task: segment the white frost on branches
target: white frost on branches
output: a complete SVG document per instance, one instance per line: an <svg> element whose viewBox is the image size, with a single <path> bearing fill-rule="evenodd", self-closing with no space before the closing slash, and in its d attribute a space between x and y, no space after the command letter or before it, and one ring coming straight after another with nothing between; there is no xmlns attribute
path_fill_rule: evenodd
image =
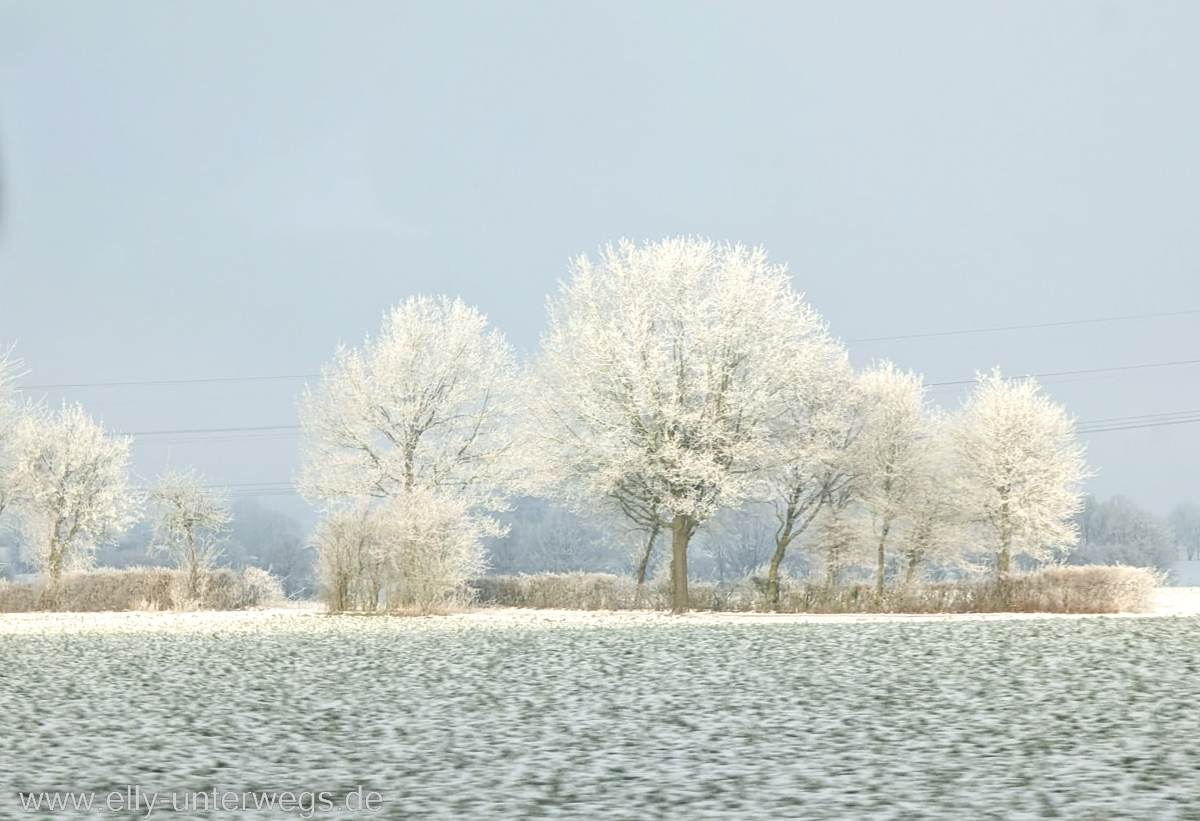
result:
<svg viewBox="0 0 1200 821"><path fill-rule="evenodd" d="M486 567L485 553L478 528L474 526L461 503L421 488L372 506L362 503L330 512L319 524L314 538L326 600L332 610L413 608L426 611L453 599L468 597L467 581L483 573Z"/></svg>
<svg viewBox="0 0 1200 821"><path fill-rule="evenodd" d="M18 421L14 438L15 469L13 475L19 499L18 511L30 559L55 581L65 569L88 564L97 545L113 541L138 518L135 499L127 477L131 438L107 435L102 425L93 421L80 405L64 405L57 414L26 414Z"/></svg>
<svg viewBox="0 0 1200 821"><path fill-rule="evenodd" d="M414 489L436 490L469 500L474 507L494 508L507 444L506 425L511 412L508 395L517 374L511 349L499 331L488 329L485 316L457 299L413 297L386 313L381 333L358 348L340 347L315 390L305 389L300 417L309 441L300 486L306 497L329 505L352 504L359 499L388 499Z"/></svg>
<svg viewBox="0 0 1200 821"><path fill-rule="evenodd" d="M232 517L227 507L226 494L205 484L204 480L193 471L185 472L171 471L162 475L150 496L153 513L151 552L166 552L178 568L188 572L188 595L194 599L200 594L201 574L213 568L221 554L220 544Z"/></svg>
<svg viewBox="0 0 1200 821"><path fill-rule="evenodd" d="M306 390L300 415L308 440L300 486L305 496L323 504L327 513L317 543L331 605L376 608L384 596L388 605L430 607L435 598L463 588L468 575L482 571L482 536L502 532L490 513L504 508L512 410L510 396L518 377L512 350L499 332L488 328L485 316L457 299L413 297L386 314L380 335L366 339L361 348L340 347L315 390ZM350 583L342 581L349 572L362 574Z"/></svg>
<svg viewBox="0 0 1200 821"><path fill-rule="evenodd" d="M817 552L827 566L843 566L846 551L838 534L844 530L846 506L854 497L854 486L859 474L856 445L863 418L863 399L844 349L818 334L809 340L811 363L805 378L793 383L779 457L763 473L765 479L763 492L775 511L775 547L767 566L765 598L770 609L779 603L781 565L790 546L807 532L823 511L829 520L834 503L838 506L838 529L828 521L823 525L821 537L816 540Z"/></svg>
<svg viewBox="0 0 1200 821"><path fill-rule="evenodd" d="M929 439L928 459L917 472L903 519L905 525L900 543L905 585L918 579L921 568L930 565L965 567L964 545L969 539L963 503L955 491L953 446L950 440L946 414L934 411L927 420Z"/></svg>
<svg viewBox="0 0 1200 821"><path fill-rule="evenodd" d="M686 609L686 548L693 531L722 506L735 506L753 495L764 468L776 461L789 433L789 405L813 368L811 338L824 333L818 315L792 290L784 266L770 265L763 250L693 238L677 238L637 245L627 241L605 248L596 263L581 255L572 265L572 276L551 304L542 353L533 370L528 433L531 485L580 506L615 506L636 522L672 528L675 609Z"/></svg>
<svg viewBox="0 0 1200 821"><path fill-rule="evenodd" d="M936 454L930 416L925 404L925 387L919 374L899 370L890 362L883 362L861 374L858 381L863 395L865 418L858 445L861 462L859 489L860 500L870 517L873 545L875 549L876 593L882 596L889 547L897 535L908 536L919 495L926 491L929 478L934 470Z"/></svg>
<svg viewBox="0 0 1200 821"><path fill-rule="evenodd" d="M1007 573L1012 556L1024 555L1038 561L1050 558L1056 549L1072 546L1077 540L1077 529L1073 517L1083 506L1082 483L1089 474L1084 461L1084 448L1075 440L1074 423L1062 407L1043 395L1034 379L1005 380L997 369L987 375L980 374L975 390L949 423L957 473L956 491L971 522L976 525L995 554L998 574Z"/></svg>

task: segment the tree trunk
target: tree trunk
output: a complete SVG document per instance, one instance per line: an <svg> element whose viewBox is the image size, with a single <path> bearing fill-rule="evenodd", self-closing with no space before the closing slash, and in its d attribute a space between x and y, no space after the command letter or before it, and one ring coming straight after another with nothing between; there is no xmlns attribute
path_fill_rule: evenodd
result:
<svg viewBox="0 0 1200 821"><path fill-rule="evenodd" d="M687 549L690 537L695 526L695 520L688 515L676 514L672 523L672 612L679 615L689 610L687 564Z"/></svg>
<svg viewBox="0 0 1200 821"><path fill-rule="evenodd" d="M787 544L786 540L777 538L776 549L769 564L765 596L767 609L773 611L778 608L780 595L779 584L779 568L785 555Z"/></svg>
<svg viewBox="0 0 1200 821"><path fill-rule="evenodd" d="M907 588L913 581L918 563L918 557L915 551L909 553L909 560L904 583Z"/></svg>
<svg viewBox="0 0 1200 821"><path fill-rule="evenodd" d="M50 581L56 584L60 577L62 560L61 549L56 545L52 544L50 550L47 567L47 571Z"/></svg>
<svg viewBox="0 0 1200 821"><path fill-rule="evenodd" d="M661 527L656 523L652 528L645 548L637 569L637 580L635 596L635 608L640 608L642 602L645 578L649 562L657 536Z"/></svg>
<svg viewBox="0 0 1200 821"><path fill-rule="evenodd" d="M198 598L199 577L198 568L198 562L193 535L189 532L187 537L189 550L188 587L188 598L194 601Z"/></svg>
<svg viewBox="0 0 1200 821"><path fill-rule="evenodd" d="M47 565L47 572L52 584L56 584L59 579L64 551L61 538L61 521L55 520L50 537Z"/></svg>
<svg viewBox="0 0 1200 821"><path fill-rule="evenodd" d="M877 579L876 590L877 596L882 597L884 590L885 556L885 544L890 528L890 524L884 524L881 530L881 536L878 544L877 553Z"/></svg>
<svg viewBox="0 0 1200 821"><path fill-rule="evenodd" d="M999 513L1000 517L1000 525L999 532L1001 544L997 562L997 575L999 579L1008 575L1011 547L1013 538L1009 498L1010 494L1009 488L1005 487L1000 490L1001 504Z"/></svg>

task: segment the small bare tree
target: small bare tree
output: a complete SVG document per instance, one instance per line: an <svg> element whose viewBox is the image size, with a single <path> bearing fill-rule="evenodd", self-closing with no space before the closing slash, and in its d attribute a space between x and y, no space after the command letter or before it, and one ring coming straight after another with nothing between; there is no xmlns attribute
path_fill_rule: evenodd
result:
<svg viewBox="0 0 1200 821"><path fill-rule="evenodd" d="M207 485L195 471L182 472L172 471L162 475L150 496L154 518L150 552L169 554L177 568L187 572L187 594L190 600L198 598L202 591L202 576L212 570L221 554L221 543L231 519L225 493Z"/></svg>

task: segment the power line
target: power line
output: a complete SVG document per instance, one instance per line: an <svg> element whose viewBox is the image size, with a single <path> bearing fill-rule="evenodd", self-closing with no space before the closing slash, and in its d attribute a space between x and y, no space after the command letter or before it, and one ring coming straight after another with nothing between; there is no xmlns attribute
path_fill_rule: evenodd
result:
<svg viewBox="0 0 1200 821"><path fill-rule="evenodd" d="M1007 381L1031 378L1043 378L1078 375L1132 371L1145 369L1193 365L1200 364L1200 359L1185 360L1124 366L1040 373L1006 377ZM976 384L976 379L927 383L927 387L938 387Z"/></svg>
<svg viewBox="0 0 1200 821"><path fill-rule="evenodd" d="M26 390L63 389L72 389L102 387L138 387L228 383L235 383L315 379L319 378L321 374L293 374L291 375L269 375L255 376L186 379L95 382L40 384L21 386Z"/></svg>
<svg viewBox="0 0 1200 821"><path fill-rule="evenodd" d="M1127 430L1188 424L1200 423L1200 416L1189 419L1168 420L1126 425L1118 425L1078 431L1082 434L1089 434L1106 432Z"/></svg>
<svg viewBox="0 0 1200 821"><path fill-rule="evenodd" d="M1200 309L1189 309L1189 310L1133 315L1127 315L1090 319L1007 326L1003 326L936 332L861 338L845 340L849 343L855 343L930 338L1023 330L1092 324L1200 314Z"/></svg>
<svg viewBox="0 0 1200 821"><path fill-rule="evenodd" d="M1075 432L1084 434L1181 424L1200 423L1200 408L1192 410L1097 419L1079 423ZM275 495L298 495L293 480L256 482L205 485L213 489L230 489L233 495L258 495L262 494Z"/></svg>
<svg viewBox="0 0 1200 821"><path fill-rule="evenodd" d="M290 425L278 425L206 428L182 429L147 431L124 432L116 435L132 436L185 435L217 433L231 433L277 431L297 431L301 429L300 425L292 424Z"/></svg>
<svg viewBox="0 0 1200 821"><path fill-rule="evenodd" d="M934 332L848 339L846 343L856 343L942 337L1093 324L1192 315L1200 314L1200 308L1187 310L1096 318L1021 325L1001 326ZM21 387L26 390L73 389L112 387L138 387L171 386L202 384L247 383L270 381L308 380L321 378L319 373L157 380L146 380L34 384Z"/></svg>
<svg viewBox="0 0 1200 821"><path fill-rule="evenodd" d="M212 434L246 433L297 432L303 428L297 424L283 425L245 426L137 431L118 434L137 437L164 436L200 436ZM1124 372L1146 369L1195 365L1200 364L1200 359L1193 359L1167 362L1145 363L1136 365L1052 372L1006 377L1009 381L1030 378L1046 378L1066 376ZM947 387L976 384L975 379L927 383L927 387ZM251 438L267 438L265 437L241 437L230 441L244 441Z"/></svg>
<svg viewBox="0 0 1200 821"><path fill-rule="evenodd" d="M1178 425L1200 423L1200 409L1193 410L1136 416L1108 418L1081 423L1077 426L1077 432L1083 434Z"/></svg>
<svg viewBox="0 0 1200 821"><path fill-rule="evenodd" d="M1194 409L1192 410L1121 417L1114 417L1092 420L1090 422L1080 423L1081 425L1099 425L1113 423L1125 423L1137 421L1146 421L1175 418L1180 417L1189 417L1195 415L1200 414L1200 409Z"/></svg>

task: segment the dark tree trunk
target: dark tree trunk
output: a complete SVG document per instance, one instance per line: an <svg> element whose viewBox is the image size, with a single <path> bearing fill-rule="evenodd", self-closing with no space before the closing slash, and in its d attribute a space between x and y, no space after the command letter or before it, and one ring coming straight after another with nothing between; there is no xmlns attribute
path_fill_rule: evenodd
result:
<svg viewBox="0 0 1200 821"><path fill-rule="evenodd" d="M890 528L890 523L885 523L881 530L881 535L877 549L877 575L876 592L879 597L882 597L884 590L885 558L885 544Z"/></svg>
<svg viewBox="0 0 1200 821"><path fill-rule="evenodd" d="M779 584L779 570L786 553L788 541L777 537L777 544L768 567L768 574L765 595L767 609L773 611L778 608L780 595Z"/></svg>
<svg viewBox="0 0 1200 821"><path fill-rule="evenodd" d="M637 570L637 581L635 597L635 607L640 607L642 602L645 579L649 562L655 542L660 530L660 526L656 523L652 528Z"/></svg>
<svg viewBox="0 0 1200 821"><path fill-rule="evenodd" d="M677 514L672 521L672 561L671 565L672 585L672 611L676 614L686 613L689 608L687 567L687 550L690 538L695 527L695 520L688 515Z"/></svg>

